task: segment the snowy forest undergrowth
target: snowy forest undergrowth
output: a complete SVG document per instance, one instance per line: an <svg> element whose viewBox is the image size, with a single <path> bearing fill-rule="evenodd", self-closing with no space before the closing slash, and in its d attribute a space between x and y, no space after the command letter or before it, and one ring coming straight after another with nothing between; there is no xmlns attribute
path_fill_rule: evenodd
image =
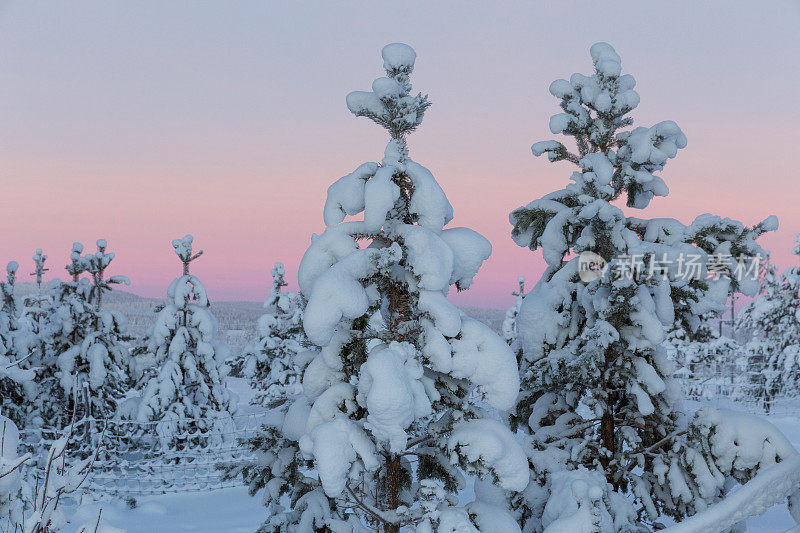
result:
<svg viewBox="0 0 800 533"><path fill-rule="evenodd" d="M800 522L800 420L784 416L796 409L800 380L800 267L778 272L757 239L778 226L774 215L752 225L705 213L687 225L672 218L639 219L653 200L669 195L661 171L688 143L683 131L672 120L635 128L630 114L640 103L633 76L621 73L621 59L610 45L598 42L590 50L594 73L555 81L549 86L562 111L550 118L550 130L568 140L535 142L532 154L572 167L567 185L510 212L511 236L518 246L541 251L547 268L528 293L522 278L504 322L490 325L455 306L447 297L451 290L467 290L493 247L471 228L449 227L455 211L430 170L411 159L408 138L421 124L431 101L410 84L417 53L398 42L382 50L384 72L367 91L353 91L346 98L348 110L383 127L390 137L380 162L364 162L329 187L323 210L324 232L314 235L298 269L299 292L288 292L283 263L273 265L270 293L252 335L227 344L203 284L190 270L200 255L190 234L171 242L181 267L141 338L131 334L123 313L109 306L107 295L128 278L106 273L114 257L102 238L92 254L75 242L66 269L70 280L45 283L47 256L39 249L33 257L36 289L24 295L16 287L17 262L8 263L0 320L2 419L0 498L7 531L50 533L65 527L80 533L148 530L398 532L644 533L654 531L739 533L748 520L756 530L780 531ZM734 340L713 327L736 293L755 298L739 314ZM255 498L245 502L242 483Z"/></svg>

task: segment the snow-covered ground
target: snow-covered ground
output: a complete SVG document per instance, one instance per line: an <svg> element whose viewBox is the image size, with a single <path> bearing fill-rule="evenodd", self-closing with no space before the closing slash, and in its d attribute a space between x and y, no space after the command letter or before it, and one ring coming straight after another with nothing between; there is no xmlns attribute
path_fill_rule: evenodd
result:
<svg viewBox="0 0 800 533"><path fill-rule="evenodd" d="M225 533L254 532L265 518L265 508L260 506L258 497L250 498L245 487L241 487L205 492L200 492L144 497L138 500L136 508L130 510L124 502L115 501L89 504L84 506L77 512L72 524L62 531L71 533L76 531L79 526L97 517L99 507L103 508L102 515L103 519L114 526L125 530L129 533L170 533L183 531L201 533Z"/></svg>

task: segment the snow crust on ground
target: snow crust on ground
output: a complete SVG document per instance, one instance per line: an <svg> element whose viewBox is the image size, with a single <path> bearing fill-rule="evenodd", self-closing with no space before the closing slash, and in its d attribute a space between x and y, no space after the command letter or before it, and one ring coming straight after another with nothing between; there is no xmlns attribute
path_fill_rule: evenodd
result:
<svg viewBox="0 0 800 533"><path fill-rule="evenodd" d="M245 486L206 492L201 492L144 497L137 500L137 508L129 509L124 502L114 499L110 502L100 502L88 504L80 508L72 520L70 525L63 529L62 533L75 533L84 524L97 517L98 509L103 508L102 517L107 523L128 533L175 533L183 531L197 533L254 533L263 522L265 514L265 508L261 506L259 498L249 497Z"/></svg>

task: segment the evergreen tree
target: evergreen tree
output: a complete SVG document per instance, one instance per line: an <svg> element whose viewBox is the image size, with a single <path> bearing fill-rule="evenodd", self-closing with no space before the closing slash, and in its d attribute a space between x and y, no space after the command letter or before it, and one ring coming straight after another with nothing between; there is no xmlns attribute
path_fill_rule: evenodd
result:
<svg viewBox="0 0 800 533"><path fill-rule="evenodd" d="M105 279L105 271L114 257L114 253L106 253L106 241L99 239L97 253L82 255L84 245L74 242L66 270L72 279L66 282L55 280L50 284L47 297L40 290L34 301L26 303L32 341L29 347L31 368L36 368L38 389L33 405L34 416L50 427L65 428L74 417L110 418L115 414L116 404L125 391L127 361L129 352L124 318L120 313L102 310L100 295L114 284L129 283L125 276L115 276ZM37 281L40 285L45 255L37 263ZM90 273L92 279L80 278L82 273Z"/></svg>
<svg viewBox="0 0 800 533"><path fill-rule="evenodd" d="M2 413L18 426L23 424L27 417L30 399L36 394L35 371L22 367L26 354L21 357L18 351L20 340L19 308L15 292L16 274L19 266L16 261L10 261L7 266L7 282L0 282L0 292L2 296L2 305L0 309L0 399L2 403Z"/></svg>
<svg viewBox="0 0 800 533"><path fill-rule="evenodd" d="M525 278L519 275L518 280L519 285L518 290L511 292L515 299L514 305L507 310L502 326L502 330L505 340L509 345L514 346L517 337L516 320L520 308L525 295Z"/></svg>
<svg viewBox="0 0 800 533"><path fill-rule="evenodd" d="M105 273L116 254L106 252L107 242L99 238L96 253L82 255L83 247L82 243L74 243L70 257L70 263L65 267L72 281L57 283L53 288L54 309L50 318L52 334L49 340L51 344L50 351L56 354L57 375L61 389L56 396L61 412L49 415L58 421L58 427L63 427L75 412L80 416L91 416L102 419L114 416L117 402L125 394L126 372L129 356L128 336L126 332L126 320L120 313L102 309L102 295L116 284L130 284L127 277L118 275L106 278ZM91 275L89 279L79 277L84 273Z"/></svg>
<svg viewBox="0 0 800 533"><path fill-rule="evenodd" d="M747 304L739 315L737 323L737 331L752 335L752 339L745 345L745 371L741 377L743 395L762 401L768 411L775 396L794 396L800 393L800 267L790 267L779 275L775 266L768 262L759 295L754 302ZM798 233L792 253L800 257L800 234Z"/></svg>
<svg viewBox="0 0 800 533"><path fill-rule="evenodd" d="M0 283L0 292L2 295L2 307L0 307L0 355L7 356L14 353L14 332L19 329L19 323L17 299L15 293L16 273L19 266L16 261L12 261L7 264L7 281Z"/></svg>
<svg viewBox="0 0 800 533"><path fill-rule="evenodd" d="M501 338L484 325L464 315L446 297L451 285L464 291L492 248L486 239L468 228L442 229L453 217L451 204L429 170L410 159L405 137L420 124L430 102L423 94L412 95L409 79L417 55L407 44L389 44L382 51L386 76L374 80L371 92L349 93L347 107L357 116L365 116L387 129L391 137L381 163L365 163L330 186L324 210L325 233L313 237L300 265L299 280L302 293L308 296L303 322L306 335L320 350L310 362L303 361L303 392L275 410L283 415L252 442L261 455L258 463L241 469L254 492L263 487L271 515L260 531L364 531L363 523L390 533L412 524L419 531L474 531L489 521L505 518L506 531L519 530L510 513L480 500L458 508L456 494L464 487L464 474L474 474L509 490L522 490L529 480L523 452L508 428L492 417L490 408L504 410L513 407L520 383L513 354ZM343 219L363 213L362 220ZM284 496L291 508L281 507Z"/></svg>
<svg viewBox="0 0 800 533"><path fill-rule="evenodd" d="M189 273L189 264L203 253L192 253L193 236L189 235L171 242L183 265L183 274L172 282L168 290L166 302L159 312L148 342L148 357L158 368L146 383L138 409L139 422L157 421L156 430L163 445L182 447L198 444L198 438L191 434L210 433L214 441L223 438L233 429L232 415L236 409L236 397L223 383L229 369L224 363L229 353L227 347L218 340L216 320L208 309L210 305L204 286L197 277Z"/></svg>
<svg viewBox="0 0 800 533"><path fill-rule="evenodd" d="M42 349L39 345L46 334L46 321L52 306L52 299L50 293L44 288L44 273L50 270L44 266L48 256L42 253L42 249L38 249L32 258L35 266L34 271L30 275L35 277L36 290L23 299L23 305L20 311L20 329L25 332L21 341L20 350L24 350L29 353L34 353L36 358L42 358Z"/></svg>
<svg viewBox="0 0 800 533"><path fill-rule="evenodd" d="M288 395L293 396L301 392L301 378L295 358L305 351L309 344L302 327L302 320L305 303L300 295L293 292L284 293L282 289L287 285L284 280L285 270L282 263L275 263L271 273L273 280L269 297L263 306L270 311L259 318L258 325L259 338L247 348L243 356L243 374L249 378L252 388L258 392L250 402L257 405L268 405Z"/></svg>
<svg viewBox="0 0 800 533"><path fill-rule="evenodd" d="M19 421L22 428L42 426L51 422L47 415L53 402L53 396L49 393L56 388L58 381L54 374L56 367L53 361L55 356L50 349L51 345L50 339L52 331L50 327L50 316L53 311L53 301L50 290L45 290L44 275L49 269L45 267L47 255L43 254L42 249L37 249L33 257L35 268L30 275L35 278L36 290L25 297L19 315L18 329L14 337L14 344L19 361L20 368L36 370L35 387L29 388L25 411L25 419Z"/></svg>
<svg viewBox="0 0 800 533"><path fill-rule="evenodd" d="M629 209L645 209L655 196L667 196L668 190L659 173L687 140L675 122L665 121L650 127L629 128L633 121L628 114L640 103L633 76L622 74L620 58L609 44L599 42L590 48L595 72L552 82L550 89L564 111L550 118L550 131L573 138L577 152L556 141L537 142L531 149L536 156L547 154L551 162L566 161L576 166L571 184L511 212L512 235L517 245L542 249L547 268L540 281L525 298L517 318L523 392L511 424L530 434L527 440L533 480L523 496L513 500L524 531L568 531L565 521L589 531L648 531L664 514L679 519L699 510L723 495L729 479L744 480L757 469L739 475L714 454L709 441L719 427L739 421L716 415L694 418L687 427L679 412L680 391L662 344L675 319L695 330L701 316L723 307L729 290L753 293L758 283L744 275L761 251L755 237L778 226L774 216L749 229L737 221L705 214L687 226L674 219L641 219L626 215L615 203L623 198ZM769 441L769 435L761 433L752 440ZM709 276L709 263L722 265Z"/></svg>

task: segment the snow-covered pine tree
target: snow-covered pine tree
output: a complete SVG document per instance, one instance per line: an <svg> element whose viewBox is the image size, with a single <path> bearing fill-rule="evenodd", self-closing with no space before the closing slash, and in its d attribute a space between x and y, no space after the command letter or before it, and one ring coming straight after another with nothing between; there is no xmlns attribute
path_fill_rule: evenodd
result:
<svg viewBox="0 0 800 533"><path fill-rule="evenodd" d="M309 344L302 326L303 311L305 303L301 295L291 292L282 292L287 285L284 280L285 270L283 263L276 263L271 271L273 281L270 290L270 295L263 305L268 311L258 319L258 339L247 347L242 357L243 375L250 379L251 387L257 392L250 402L255 405L269 405L288 396L293 396L301 392L301 375L295 362L296 356L307 349Z"/></svg>
<svg viewBox="0 0 800 533"><path fill-rule="evenodd" d="M23 368L24 361L18 352L20 341L19 307L15 291L16 275L19 266L16 261L12 261L7 264L7 281L0 283L0 293L2 297L2 305L0 309L0 400L2 407L1 412L18 426L26 420L29 407L29 400L35 395L36 387L34 380L36 373L32 370Z"/></svg>
<svg viewBox="0 0 800 533"><path fill-rule="evenodd" d="M668 188L657 174L687 141L677 124L668 120L649 127L631 128L630 112L640 103L633 76L622 75L620 58L609 44L599 42L590 48L595 72L552 82L550 89L564 111L550 118L550 131L574 138L576 152L556 140L536 143L531 149L536 156L547 154L551 162L566 161L576 166L569 185L510 213L514 240L518 245L542 250L547 268L540 281L525 298L517 318L518 340L523 351L521 366L523 393L511 424L530 433L528 451L533 477L526 493L513 502L525 531L576 531L585 526L587 531L649 531L663 514L679 519L700 510L721 496L731 473L709 444L717 428L729 422L724 415L715 420L713 429L697 418L687 427L678 410L680 392L662 342L676 318L696 328L700 316L723 307L729 290L755 293L757 281L741 275L763 251L755 241L761 233L778 227L774 216L749 229L736 221L706 213L687 226L672 218L642 219L626 215L614 202L623 198L629 208L644 209L655 196L667 196ZM708 278L708 257L731 259L717 277ZM606 269L587 269L587 264L600 264L608 260Z"/></svg>
<svg viewBox="0 0 800 533"><path fill-rule="evenodd" d="M511 346L513 346L517 337L516 324L516 319L523 300L525 295L525 277L519 275L518 280L518 289L512 292L512 296L515 297L514 305L507 310L502 326L502 332L507 343Z"/></svg>
<svg viewBox="0 0 800 533"><path fill-rule="evenodd" d="M72 248L70 264L66 268L72 279L69 283L56 279L49 283L47 304L40 317L36 343L37 347L35 363L39 387L35 402L35 412L49 427L63 428L71 421L77 393L84 392L83 385L78 383L78 376L73 376L69 368L75 365L75 348L91 326L91 310L88 301L88 282L79 280L79 275L85 270L76 247L82 251L82 245L75 243ZM81 408L80 417L87 412L85 408L89 401L89 394L76 399Z"/></svg>
<svg viewBox="0 0 800 533"><path fill-rule="evenodd" d="M363 531L363 523L389 533L413 524L417 531L476 531L479 524L502 515L517 529L508 512L483 502L473 502L462 508L455 506L467 474L474 474L509 490L522 490L528 482L527 460L510 430L491 415L490 408L505 410L514 406L519 384L515 358L505 341L486 326L468 317L445 298L451 285L466 290L483 261L492 250L487 240L469 228L442 229L453 217L452 207L430 171L409 158L405 137L420 124L430 101L423 94L412 95L409 79L417 54L406 44L388 44L382 52L386 76L374 80L371 92L350 92L346 103L353 114L369 118L388 130L391 137L381 163L365 163L330 186L324 210L325 232L314 237L300 264L299 280L302 293L308 296L303 325L310 340L321 349L304 369L302 395L285 404L285 415L265 440L257 484L266 487L264 498L272 514L261 531ZM281 496L286 495L292 509L281 508ZM344 219L364 213L361 221Z"/></svg>
<svg viewBox="0 0 800 533"><path fill-rule="evenodd" d="M126 333L126 320L120 313L102 309L102 293L112 290L114 284L129 283L128 277L116 275L106 279L105 272L115 255L106 252L107 244L104 239L98 239L96 253L83 255L83 244L73 243L69 264L65 267L72 280L56 284L52 289L54 302L49 325L51 333L48 351L55 355L54 374L61 388L52 392L55 400L52 411L45 413L56 427L64 427L76 412L79 417L90 416L100 419L114 417L117 401L124 395L129 354L128 341L132 340ZM79 277L88 272L90 279Z"/></svg>
<svg viewBox="0 0 800 533"><path fill-rule="evenodd" d="M756 300L746 305L738 316L737 331L751 335L752 339L745 345L745 372L741 375L743 393L762 402L768 411L775 396L794 396L800 394L800 266L789 267L780 275L771 263L765 270L760 293ZM800 234L797 234L793 254L800 256Z"/></svg>
<svg viewBox="0 0 800 533"><path fill-rule="evenodd" d="M145 385L139 405L137 417L140 422L157 421L156 430L163 445L178 447L195 445L199 441L190 434L197 432L212 441L227 437L233 427L232 415L236 412L236 396L223 384L229 369L224 362L229 356L228 348L218 340L218 324L209 309L210 305L205 288L198 278L189 272L190 263L203 253L192 253L193 236L188 235L171 243L183 264L183 275L175 279L169 287L165 304L159 312L149 338L147 357L157 368Z"/></svg>
<svg viewBox="0 0 800 533"><path fill-rule="evenodd" d="M48 256L42 253L42 249L38 249L32 258L35 266L34 271L29 274L35 278L36 290L23 299L23 306L20 312L20 328L24 330L26 334L21 348L31 351L36 350L35 344L41 341L44 331L40 336L40 330L46 329L45 322L52 304L52 300L49 291L44 290L44 273L50 270L44 266Z"/></svg>
<svg viewBox="0 0 800 533"><path fill-rule="evenodd" d="M44 376L46 368L56 368L49 363L53 360L50 339L52 330L49 326L53 305L51 293L44 286L44 275L49 269L45 267L47 255L43 254L42 249L37 249L33 257L34 270L30 275L35 278L36 290L22 299L22 306L19 312L18 329L13 337L16 354L20 361L19 366L24 369L36 369L35 386L31 386L27 392L26 413L24 420L19 421L21 428L43 426L47 420L42 407L50 402L52 396L48 394L49 388L58 382L53 375Z"/></svg>
<svg viewBox="0 0 800 533"><path fill-rule="evenodd" d="M8 356L14 352L14 333L19 327L18 305L15 291L16 275L19 266L16 261L12 261L7 264L7 280L4 282L0 282L0 294L2 297L2 305L0 308L0 355Z"/></svg>

